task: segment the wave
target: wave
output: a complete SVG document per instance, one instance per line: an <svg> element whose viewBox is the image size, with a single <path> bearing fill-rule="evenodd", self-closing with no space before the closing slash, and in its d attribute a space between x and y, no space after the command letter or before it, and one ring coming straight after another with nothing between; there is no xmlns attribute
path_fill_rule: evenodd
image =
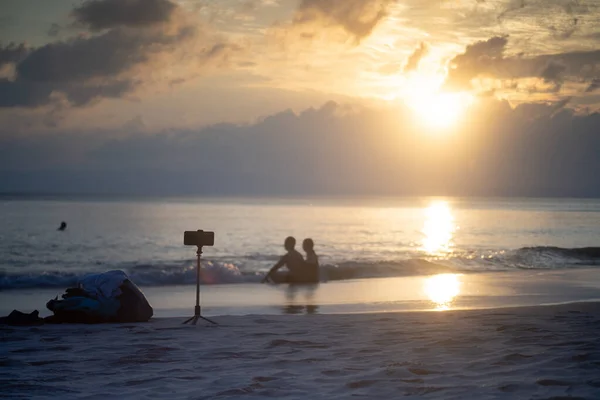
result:
<svg viewBox="0 0 600 400"><path fill-rule="evenodd" d="M458 273L524 269L553 269L600 265L600 247L572 248L540 247L527 247L512 251L496 252L490 256L474 255L464 255L436 260L416 259L370 262L348 261L332 264L321 265L321 281L328 281L389 277L429 275L443 273ZM141 286L159 286L196 284L196 271L194 261L181 264L144 264L134 265L128 264L113 267L125 270L134 282ZM35 288L65 288L75 286L79 278L90 273L101 272L95 269L80 271L64 271L54 270L21 274L11 274L0 271L0 290ZM267 271L246 270L243 263L236 263L216 261L207 261L202 263L201 280L203 284L259 283ZM273 256L264 256L270 260Z"/></svg>
<svg viewBox="0 0 600 400"><path fill-rule="evenodd" d="M194 284L196 280L196 270L195 263L187 263L183 265L148 264L134 265L122 265L115 268L124 270L135 283L140 286L161 286ZM88 274L102 272L104 271L95 269L83 271L55 271L55 270L22 274L9 274L0 272L0 290L38 288L64 288L76 286L79 279ZM205 284L220 284L231 283L260 282L264 274L257 272L243 272L236 266L229 263L203 262L201 270L201 281Z"/></svg>
<svg viewBox="0 0 600 400"><path fill-rule="evenodd" d="M537 246L535 247L527 247L521 248L515 251L511 251L492 257L491 261L504 266L525 269L548 269L573 266L587 266L600 265L600 247L568 248L564 248L548 246Z"/></svg>

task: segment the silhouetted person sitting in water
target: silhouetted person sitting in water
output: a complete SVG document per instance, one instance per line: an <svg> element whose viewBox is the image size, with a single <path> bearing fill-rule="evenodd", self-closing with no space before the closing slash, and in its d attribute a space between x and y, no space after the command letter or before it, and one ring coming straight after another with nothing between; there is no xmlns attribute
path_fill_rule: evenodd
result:
<svg viewBox="0 0 600 400"><path fill-rule="evenodd" d="M57 230L62 231L66 230L67 226L67 223L63 221L60 226Z"/></svg>
<svg viewBox="0 0 600 400"><path fill-rule="evenodd" d="M303 242L302 247L306 254L304 273L306 280L310 282L315 282L315 283L319 281L319 264L318 257L314 250L314 243L312 239L306 238Z"/></svg>
<svg viewBox="0 0 600 400"><path fill-rule="evenodd" d="M288 253L281 257L278 263L274 265L262 281L262 283L268 282L270 281L274 283L289 283L302 282L303 274L305 263L301 254L295 250L296 241L294 237L289 237L285 239L284 246ZM285 265L289 272L286 274L274 274Z"/></svg>

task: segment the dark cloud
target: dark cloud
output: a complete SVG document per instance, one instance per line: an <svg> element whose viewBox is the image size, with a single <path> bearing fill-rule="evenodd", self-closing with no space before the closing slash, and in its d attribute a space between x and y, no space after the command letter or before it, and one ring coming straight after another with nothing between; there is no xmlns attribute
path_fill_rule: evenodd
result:
<svg viewBox="0 0 600 400"><path fill-rule="evenodd" d="M28 54L29 50L24 44L19 44L11 43L3 48L0 44L0 67L5 64L15 64L21 61Z"/></svg>
<svg viewBox="0 0 600 400"><path fill-rule="evenodd" d="M48 30L47 34L51 37L55 37L59 35L62 28L59 24L55 23L53 23Z"/></svg>
<svg viewBox="0 0 600 400"><path fill-rule="evenodd" d="M540 76L545 82L549 83L562 84L562 75L567 70L565 66L553 60L551 60L541 73Z"/></svg>
<svg viewBox="0 0 600 400"><path fill-rule="evenodd" d="M103 78L115 76L137 64L148 61L154 53L158 53L163 51L194 33L188 29L184 29L172 35L168 35L161 31L134 31L123 29L112 29L103 34L86 38L79 38L65 42L52 43L36 49L32 52L18 65L17 70L20 78L31 81L48 82L59 82L74 81L98 77Z"/></svg>
<svg viewBox="0 0 600 400"><path fill-rule="evenodd" d="M554 104L552 108L552 115L556 114L559 111L563 109L569 104L572 99L572 97L566 97L566 98L559 101Z"/></svg>
<svg viewBox="0 0 600 400"><path fill-rule="evenodd" d="M145 27L169 21L178 6L169 0L89 0L84 2L81 6L75 8L71 13L77 22L86 26L93 31L101 30L110 28L127 26L132 27Z"/></svg>
<svg viewBox="0 0 600 400"><path fill-rule="evenodd" d="M302 0L300 3L293 20L294 25L300 26L307 25L314 25L321 28L334 26L342 28L357 41L369 36L375 28L387 15L388 6L396 0ZM314 35L306 33L310 38Z"/></svg>
<svg viewBox="0 0 600 400"><path fill-rule="evenodd" d="M67 42L52 43L39 48L34 51L18 65L17 70L21 79L33 82L65 82L82 80L87 78L112 76L125 70L131 66L144 61L147 57L145 53L140 53L136 50L145 42L143 36L133 37L120 30L114 30L102 35L89 38L80 38Z"/></svg>
<svg viewBox="0 0 600 400"><path fill-rule="evenodd" d="M53 88L48 85L39 85L29 82L19 81L15 82L7 79L0 79L0 107L16 107L21 106L34 107L46 104L50 101L50 97Z"/></svg>
<svg viewBox="0 0 600 400"><path fill-rule="evenodd" d="M405 72L416 70L422 58L428 54L429 50L429 45L423 41L418 48L414 51L408 59L406 65L404 69Z"/></svg>
<svg viewBox="0 0 600 400"><path fill-rule="evenodd" d="M184 30L172 36L165 35L161 32L139 32L121 29L112 29L100 35L86 38L77 38L69 41L52 43L33 50L16 66L17 79L11 82L6 80L0 82L4 90L0 90L0 106L6 107L15 106L35 107L51 102L50 95L55 92L64 93L74 105L83 105L98 97L119 97L136 87L140 80L134 76L124 75L134 67L150 61L152 56L168 50L173 45L191 32Z"/></svg>
<svg viewBox="0 0 600 400"><path fill-rule="evenodd" d="M594 79L592 81L589 85L586 90L586 93L590 93L595 91L598 89L600 89L600 79L598 78Z"/></svg>
<svg viewBox="0 0 600 400"><path fill-rule="evenodd" d="M493 67L499 62L503 60L504 51L508 40L508 36L498 36L485 41L480 41L467 46L464 53L456 56L450 63L450 68L447 79L447 84L451 87L462 88L469 87L471 79L478 75L493 72Z"/></svg>
<svg viewBox="0 0 600 400"><path fill-rule="evenodd" d="M600 196L600 180L596 179L600 166L600 115L577 116L567 109L568 98L556 103L523 104L513 110L506 102L489 99L480 101L471 112L468 125L446 137L436 137L434 141L407 121L413 116L404 109L384 110L357 109L353 111L333 103L297 114L287 110L250 125L219 124L197 131L171 131L159 134L133 133L121 138L101 132L94 134L74 133L0 139L0 191L45 190L51 191L174 194L190 193L252 195L306 195L311 194L404 195L563 196ZM128 130L144 129L141 120L134 119Z"/></svg>
<svg viewBox="0 0 600 400"><path fill-rule="evenodd" d="M231 46L221 43L213 43L200 32L196 24L189 24L179 19L168 20L173 17L175 4L164 0L95 0L86 2L73 12L79 22L89 25L91 29L104 29L95 35L83 35L63 41L56 41L34 49L28 49L23 45L12 45L0 49L0 62L10 62L14 64L14 77L0 80L0 107L36 107L50 103L61 96L74 106L84 105L96 99L122 97L144 83L147 75L152 80L156 80L162 69L168 67L174 57L182 58L182 52L191 52L191 56L185 58L191 69L201 67L211 60L225 58ZM185 80L186 77L169 77L170 82L175 79ZM202 39L206 40L205 46L201 46ZM164 22L159 26L146 26Z"/></svg>
<svg viewBox="0 0 600 400"><path fill-rule="evenodd" d="M52 103L55 100L59 99L61 93L73 106L80 106L85 105L94 99L101 98L118 98L131 91L135 86L135 82L128 80L121 81L117 80L95 84L88 84L45 82L32 82L19 79L15 81L11 81L6 79L0 79L0 107L37 107Z"/></svg>
<svg viewBox="0 0 600 400"><path fill-rule="evenodd" d="M505 51L508 41L508 37L495 37L486 41L482 41L468 46L463 54L456 56L450 63L450 68L446 83L448 88L456 89L470 88L470 81L479 76L485 76L505 80L524 78L539 78L558 87L565 81L570 80L577 82L594 79L600 77L600 50L573 52L528 57L524 55L510 56L505 56Z"/></svg>

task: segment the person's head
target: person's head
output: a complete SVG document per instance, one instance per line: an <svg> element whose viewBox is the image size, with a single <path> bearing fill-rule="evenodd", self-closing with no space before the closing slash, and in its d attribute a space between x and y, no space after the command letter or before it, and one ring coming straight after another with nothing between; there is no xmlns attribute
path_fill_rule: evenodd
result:
<svg viewBox="0 0 600 400"><path fill-rule="evenodd" d="M314 243L312 239L310 238L305 238L302 245L304 251L306 252L310 252L313 251L314 247Z"/></svg>
<svg viewBox="0 0 600 400"><path fill-rule="evenodd" d="M290 251L294 249L296 244L296 240L295 238L290 236L285 239L284 246L286 250Z"/></svg>

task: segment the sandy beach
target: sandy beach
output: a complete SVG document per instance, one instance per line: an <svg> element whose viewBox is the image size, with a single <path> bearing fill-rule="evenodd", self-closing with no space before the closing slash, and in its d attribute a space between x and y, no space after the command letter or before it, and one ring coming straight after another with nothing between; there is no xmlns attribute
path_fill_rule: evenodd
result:
<svg viewBox="0 0 600 400"><path fill-rule="evenodd" d="M203 313L220 324L214 327L202 321L198 326L181 325L192 312L193 286L144 288L146 295L155 308L155 316L148 324L48 325L29 327L0 326L1 338L0 362L2 398L94 399L115 398L147 399L270 398L294 399L369 398L510 399L519 398L545 399L580 398L592 399L600 397L600 309L598 280L594 269L443 275L333 282L291 291L287 286L272 287L254 284L202 286ZM44 315L50 314L42 306L57 290L0 292L2 308L15 308L28 312L36 308Z"/></svg>
<svg viewBox="0 0 600 400"><path fill-rule="evenodd" d="M387 398L494 399L533 398L537 399L598 398L600 393L600 339L597 334L600 323L600 303L578 303L565 305L465 311L323 315L236 316L216 317L218 327L181 325L182 318L159 318L144 324L105 325L72 325L29 327L0 327L2 346L0 358L2 398L61 398L70 399L141 398L197 399L220 398L303 398L320 399L362 397L367 398Z"/></svg>

